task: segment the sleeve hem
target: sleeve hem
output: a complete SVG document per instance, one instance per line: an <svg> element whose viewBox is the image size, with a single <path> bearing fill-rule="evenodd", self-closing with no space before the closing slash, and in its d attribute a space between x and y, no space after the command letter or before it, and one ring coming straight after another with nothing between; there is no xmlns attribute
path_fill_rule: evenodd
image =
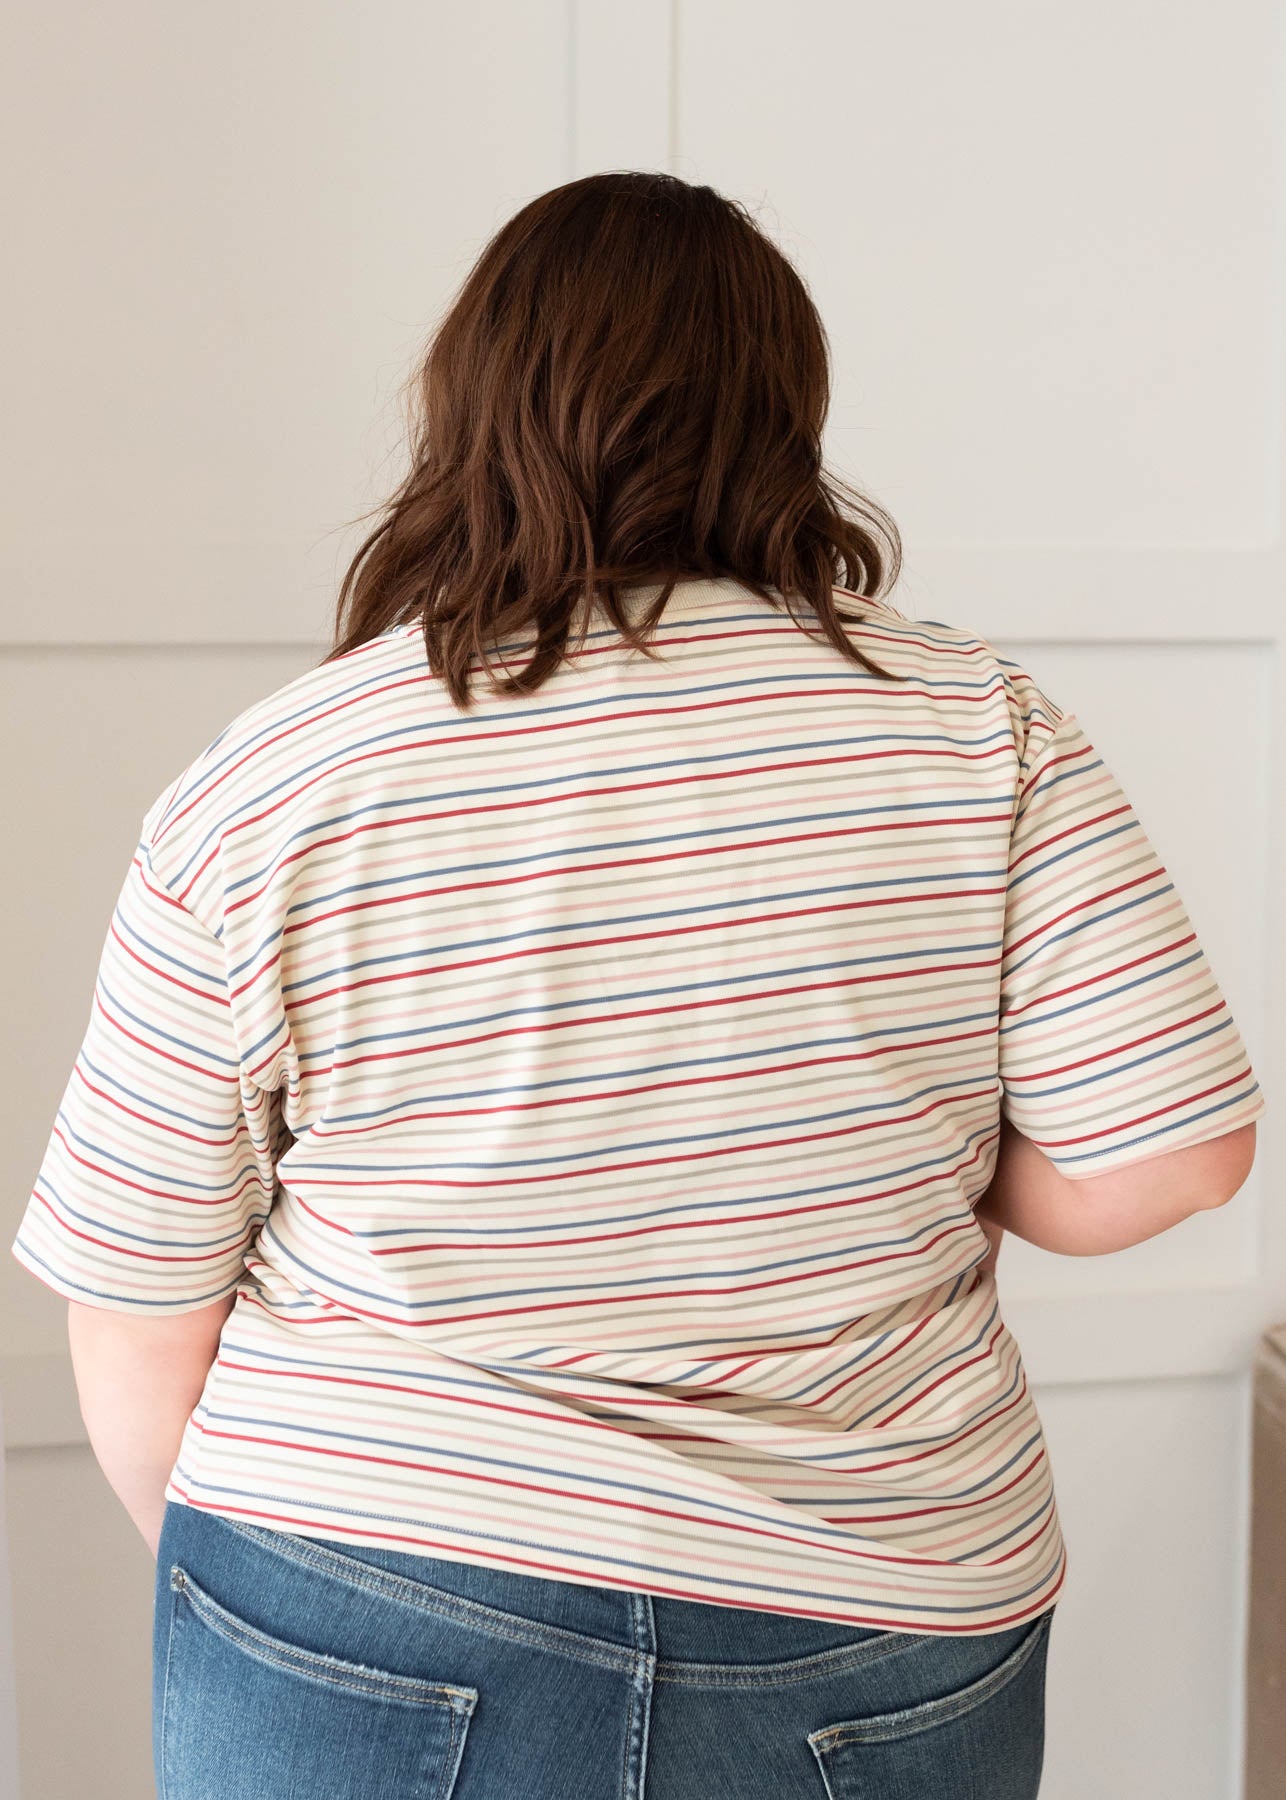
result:
<svg viewBox="0 0 1286 1800"><path fill-rule="evenodd" d="M18 1239L10 1244L10 1255L54 1293L70 1301L99 1310L140 1317L168 1316L201 1310L235 1294L240 1285L241 1276L218 1292L200 1296L186 1296L136 1300L84 1287L42 1261Z"/></svg>
<svg viewBox="0 0 1286 1800"><path fill-rule="evenodd" d="M1053 1160L1060 1173L1072 1182L1086 1182L1101 1174L1113 1173L1179 1150L1190 1149L1232 1134L1262 1117L1267 1109L1266 1096L1259 1090L1233 1113L1197 1121L1188 1129L1163 1130L1115 1149L1088 1156L1080 1167L1073 1169Z"/></svg>

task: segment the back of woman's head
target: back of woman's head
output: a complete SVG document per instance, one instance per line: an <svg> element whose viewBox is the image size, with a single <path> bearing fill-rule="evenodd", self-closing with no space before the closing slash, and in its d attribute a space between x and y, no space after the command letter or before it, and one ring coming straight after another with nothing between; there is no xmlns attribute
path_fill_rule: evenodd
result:
<svg viewBox="0 0 1286 1800"><path fill-rule="evenodd" d="M764 598L803 599L806 617L849 659L874 669L846 634L832 590L878 595L897 579L901 548L896 526L881 509L823 471L821 437L829 402L828 339L802 278L738 202L668 174L624 171L597 174L556 187L525 206L488 241L435 332L413 382L410 470L349 565L339 595L332 659L396 624L420 617L430 665L462 709L470 704L470 670L476 657L497 692L531 692L559 665L581 605L596 597L624 635L644 648L675 579L732 576ZM618 606L616 586L656 583L664 589L640 623ZM534 647L521 670L498 678L489 651L502 641L526 637Z"/></svg>

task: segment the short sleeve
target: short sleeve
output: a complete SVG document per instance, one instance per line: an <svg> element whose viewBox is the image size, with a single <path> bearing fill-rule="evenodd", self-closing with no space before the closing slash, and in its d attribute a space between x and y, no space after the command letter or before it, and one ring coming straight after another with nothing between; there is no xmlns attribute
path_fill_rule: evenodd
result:
<svg viewBox="0 0 1286 1800"><path fill-rule="evenodd" d="M101 953L88 1023L11 1254L51 1289L82 1304L150 1316L192 1311L231 1293L241 1277L244 1254L270 1208L274 1184L274 1096L242 1081L220 940L170 893L153 870L145 836L122 884Z"/></svg>
<svg viewBox="0 0 1286 1800"><path fill-rule="evenodd" d="M1011 834L1002 958L998 1057L1002 1107L1014 1125L1069 1176L1089 1176L1223 1135L1260 1117L1266 1105L1238 1028L1175 886L1125 793L1074 715L1050 706L1032 754L1024 763Z"/></svg>

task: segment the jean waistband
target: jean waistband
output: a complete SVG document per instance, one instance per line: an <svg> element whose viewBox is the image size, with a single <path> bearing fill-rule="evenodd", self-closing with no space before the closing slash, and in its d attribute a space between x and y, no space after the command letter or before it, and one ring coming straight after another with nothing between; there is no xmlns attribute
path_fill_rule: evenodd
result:
<svg viewBox="0 0 1286 1800"><path fill-rule="evenodd" d="M629 1672L643 1662L654 1666L655 1679L719 1686L771 1685L831 1675L921 1641L917 1636L879 1628L866 1629L800 1615L681 1599L644 1591L534 1576L487 1564L440 1558L267 1528L202 1509L185 1509L197 1516L184 1522L184 1531L227 1533L320 1574L459 1620L470 1627L529 1642L541 1648Z"/></svg>

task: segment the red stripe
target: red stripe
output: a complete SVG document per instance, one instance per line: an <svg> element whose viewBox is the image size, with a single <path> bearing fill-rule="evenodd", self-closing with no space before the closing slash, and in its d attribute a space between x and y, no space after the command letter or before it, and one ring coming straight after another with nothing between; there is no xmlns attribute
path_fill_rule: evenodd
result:
<svg viewBox="0 0 1286 1800"><path fill-rule="evenodd" d="M1074 1062L1044 1068L1037 1073L1025 1074L1019 1079L1023 1081L1046 1079L1113 1060L1133 1050L1187 1029L1205 1019L1226 1009L1226 1002L1222 998L1202 1011L1189 1015L1137 1038L1123 1041Z"/></svg>
<svg viewBox="0 0 1286 1800"><path fill-rule="evenodd" d="M656 1081L632 1083L614 1088L586 1088L572 1096L557 1096L485 1106L457 1106L398 1111L401 1124L420 1120L486 1117L496 1113L507 1115L553 1108L575 1107L672 1089L685 1089L784 1074L835 1064L856 1064L888 1058L887 1046L873 1049L802 1058L783 1063L757 1063L736 1069L674 1077ZM979 1037L994 1039L994 1030L990 1025L973 1030L934 1037L902 1039L899 1053L966 1044ZM387 1128L381 1122L365 1125L344 1123L342 1134L345 1140L358 1139L370 1132L379 1133ZM310 1134L314 1142L326 1142L332 1134L321 1122Z"/></svg>
<svg viewBox="0 0 1286 1800"><path fill-rule="evenodd" d="M689 1164L744 1153L749 1147L744 1139L741 1143L610 1163L599 1162L591 1167L523 1175L506 1173L491 1179L472 1180L398 1175L363 1181L349 1178L343 1185L346 1192L356 1193L368 1188L387 1188L392 1182L400 1191L425 1186L446 1192L475 1191L498 1186L504 1190L552 1181L564 1184L627 1170L656 1169L678 1163ZM905 1123L925 1119L937 1110L957 1107L973 1099L995 1100L995 1084L990 1083L976 1091L936 1098L916 1110L798 1136L756 1140L753 1150L803 1145L885 1129L891 1123ZM302 1194L308 1187L321 1186L330 1191L334 1184L328 1176L310 1178L303 1170L293 1175L290 1192L303 1206ZM309 1214L321 1223L329 1223L318 1215Z"/></svg>
<svg viewBox="0 0 1286 1800"><path fill-rule="evenodd" d="M905 908L948 899L953 905L970 898L994 899L1004 892L1002 884L987 887L955 889L916 895L894 892L852 901L830 901L819 905L741 915L641 931L520 946L473 957L431 963L321 989L291 1003L291 1019L306 1007L337 997L346 997L365 988L497 965L530 957L571 954L602 947L615 948L656 940L675 940L696 934L746 928L766 922L817 917L821 918L894 905ZM395 899L356 903L313 918L330 920L347 917L374 907L441 898L448 891L440 888L401 894ZM232 991L239 996L280 962L280 951L270 957ZM904 969L857 977L848 980L896 979ZM509 884L505 881L459 884L463 890ZM999 959L991 956L980 964L946 965L951 968L989 967ZM537 872L511 878L514 884L544 878ZM564 869L561 874L588 872L584 869ZM610 865L588 865L596 871Z"/></svg>
<svg viewBox="0 0 1286 1800"><path fill-rule="evenodd" d="M234 1250L247 1244L254 1238L258 1230L258 1222L240 1241L240 1245L226 1244L212 1251L192 1255L144 1251L135 1249L120 1241L97 1236L76 1227L63 1217L37 1188L32 1193L32 1199L49 1214L55 1225L61 1233L107 1251L111 1256L125 1256L137 1261L185 1267L223 1259Z"/></svg>
<svg viewBox="0 0 1286 1800"><path fill-rule="evenodd" d="M1005 1008L1004 1016L1006 1020L1018 1017L1036 1007L1044 1006L1072 994L1082 992L1088 987L1114 980L1123 973L1170 954L1195 940L1195 934L1190 933L1126 961L1114 964L1094 977L1059 988L1044 990L1030 1001L1017 1005L1010 1005Z"/></svg>
<svg viewBox="0 0 1286 1800"><path fill-rule="evenodd" d="M758 1224L776 1219L814 1215L858 1206L862 1207L938 1187L944 1179L957 1177L961 1169L959 1164L954 1168L942 1168L909 1182L882 1187L863 1193L848 1193L831 1200L807 1202L792 1206L723 1213L717 1218L688 1220L682 1219L605 1231L516 1239L506 1238L506 1249L524 1251L578 1247L587 1244L628 1240L668 1233L685 1233L713 1229L724 1230L731 1224ZM376 1258L389 1255L451 1253L469 1249L469 1240L445 1238L414 1241L396 1246L374 1246L367 1253ZM345 1235L359 1235L317 1213L291 1189L292 1197L299 1199L300 1209L320 1226L329 1226ZM772 1354L780 1354L783 1346L777 1346Z"/></svg>
<svg viewBox="0 0 1286 1800"><path fill-rule="evenodd" d="M208 1197L192 1194L175 1195L171 1189L152 1186L131 1179L117 1169L99 1164L74 1149L60 1127L56 1123L50 1135L61 1144L67 1157L78 1166L103 1177L108 1184L168 1203L194 1207L208 1206L227 1207L238 1201L243 1193L250 1192L258 1183L256 1176L248 1176L237 1188Z"/></svg>
<svg viewBox="0 0 1286 1800"><path fill-rule="evenodd" d="M987 1502L997 1499L1027 1479L1035 1468L1042 1467L1045 1461L1045 1454L1042 1447L1032 1457L1028 1464L1002 1486L988 1490L968 1499L944 1501L930 1506L881 1515L865 1513L822 1515L826 1522L841 1525L884 1523L896 1523L948 1513L972 1511Z"/></svg>
<svg viewBox="0 0 1286 1800"><path fill-rule="evenodd" d="M1030 858L1042 854L1049 848L1067 838L1080 835L1096 826L1115 818L1131 814L1133 810L1128 802L1097 815L1079 819L1070 825L1041 839L1030 845L1011 861L1010 868L1011 875ZM1093 850L1094 846L1090 845L1086 849ZM1026 940L1018 940L1019 945ZM1127 887L1135 883L1126 883Z"/></svg>
<svg viewBox="0 0 1286 1800"><path fill-rule="evenodd" d="M277 1451L288 1450L350 1462L445 1476L525 1494L535 1494L632 1515L654 1516L676 1524L690 1523L709 1528L711 1516L650 1503L599 1494L588 1494L555 1485L414 1459L342 1449L311 1443L304 1447L291 1439L215 1430L194 1413L188 1423L200 1434L241 1444L258 1444ZM908 1564L923 1567L959 1568L956 1558L893 1557L841 1544L826 1547L847 1562ZM720 1528L743 1536L817 1548L804 1536L760 1525L719 1517Z"/></svg>
<svg viewBox="0 0 1286 1800"><path fill-rule="evenodd" d="M1006 810L990 814L926 818L914 815L890 821L791 833L771 832L768 836L638 855L548 866L536 870L432 886L334 908L282 926L283 937L328 920L392 906L404 906L409 900L432 899L448 895L517 887L531 881L551 881L572 875L633 868L650 869L711 856L733 856L795 844L913 831L918 835L929 830L991 823L1009 825L1010 812ZM273 879L280 879L279 872L321 849L345 842L368 831L388 831L389 827L441 823L459 814L430 812L384 819L314 840L278 860ZM224 909L230 915L261 898L263 889L246 891ZM525 801L509 803L520 808L546 802ZM189 885L189 892L201 875L200 869ZM975 891L989 894L997 890L992 887Z"/></svg>
<svg viewBox="0 0 1286 1800"><path fill-rule="evenodd" d="M1070 714L1051 725L1049 735L1040 748L1026 779L1019 790L1019 806L1036 783L1045 778L1046 772L1070 762L1082 763L1095 755L1094 746L1082 737L1082 743L1041 763L1040 758L1053 740L1059 724L1073 720Z"/></svg>
<svg viewBox="0 0 1286 1800"><path fill-rule="evenodd" d="M100 984L96 984L94 1003L98 1010L118 1035L143 1049L148 1056L196 1073L205 1082L219 1082L232 1089L240 1084L239 1072L226 1073L216 1067L191 1061L166 1049L154 1040L145 1038L127 1028L105 1002Z"/></svg>
<svg viewBox="0 0 1286 1800"><path fill-rule="evenodd" d="M204 1135L174 1124L158 1115L127 1106L117 1095L98 1086L85 1072L85 1058L78 1057L72 1072L72 1079L108 1107L125 1118L138 1120L151 1131L161 1132L207 1149L226 1147L235 1142L240 1127L235 1124L226 1130Z"/></svg>
<svg viewBox="0 0 1286 1800"><path fill-rule="evenodd" d="M304 728L315 732L319 723L357 705L369 705L374 697L421 684L419 673L408 680L392 679L316 711L249 746L242 756L215 775L153 833L153 845L159 848L166 834L203 798L214 792L249 761L288 741ZM804 688L748 692L716 699L611 710L612 724L638 719L668 719L691 713L779 704L783 701L844 697L851 689ZM331 780L338 772L351 770L390 756L405 756L409 750L459 749L461 735L456 731L365 751L308 778L259 812L240 817L239 826L254 825L293 804L318 783ZM571 718L557 718L530 725L498 725L488 730L476 725L467 738L470 744L511 741L556 732L570 733L599 729L601 720L597 711ZM994 689L980 695L968 690L952 695L898 686L898 698L936 700L942 696L979 704L993 697ZM878 754L942 754L973 758L991 756L999 752L933 752L922 747ZM673 779L684 780L734 777L738 771L733 770ZM797 628L789 625L781 635L794 634ZM661 778L654 785L671 785L669 778ZM891 692L882 682L876 692ZM585 792L635 791L590 789ZM214 851L201 869L218 853Z"/></svg>
<svg viewBox="0 0 1286 1800"><path fill-rule="evenodd" d="M227 1516L267 1521L272 1528L307 1533L305 1528L318 1521L280 1512L224 1504L217 1512L192 1500L178 1478L171 1473L170 1484L196 1510ZM583 1568L561 1565L550 1560L518 1556L490 1545L482 1567L500 1564L585 1584L588 1580ZM447 1542L363 1527L363 1538L410 1546L421 1553L462 1560L458 1548ZM647 1590L640 1590L608 1571L596 1571L591 1585L616 1587L626 1592L644 1591L677 1599L709 1601L710 1595L699 1590L672 1586L649 1579ZM1043 1597L1020 1611L990 1620L988 1630L1024 1621L1044 1611L1061 1588L1065 1573L1065 1557L1060 1557L1054 1586L1043 1590ZM890 1629L884 1617L845 1613L837 1621ZM800 1607L775 1608L795 1615L827 1621L836 1619L834 1612ZM915 1632L961 1635L959 1625L915 1624ZM762 1611L761 1601L723 1598L721 1594L719 1603ZM341 1539L346 1526L326 1523L323 1535Z"/></svg>
<svg viewBox="0 0 1286 1800"><path fill-rule="evenodd" d="M868 986L887 981L904 982L910 972L905 967L824 981L811 981L744 992L632 1009L614 1008L578 1016L575 1020L552 1020L531 1024L510 1025L457 1038L434 1041L434 1053L477 1046L488 1042L580 1028L601 1023L615 1024L628 1019L655 1017L674 1017L681 1014L781 998L800 993L814 994ZM368 1068L380 1063L424 1055L423 1043L394 1050L369 1052L361 1057L329 1063L327 1072L352 1068ZM966 971L976 972L996 966L995 955L976 960L922 965L913 971L916 978ZM266 1066L262 1060L254 1069Z"/></svg>
<svg viewBox="0 0 1286 1800"><path fill-rule="evenodd" d="M1180 1099L1146 1113L1117 1123L1108 1131L1098 1131L1071 1138L1039 1140L1039 1147L1049 1144L1061 1149L1114 1136L1212 1096L1247 1079L1245 1069L1212 1086L1184 1096Z"/></svg>
<svg viewBox="0 0 1286 1800"><path fill-rule="evenodd" d="M418 1320L365 1308L346 1298L344 1302L358 1318L404 1327L436 1329L446 1325L475 1324L490 1320L514 1320L528 1313L552 1314L597 1306L655 1305L660 1300L713 1297L727 1299L762 1290L781 1288L803 1281L817 1281L890 1262L922 1257L943 1240L978 1229L972 1214L967 1221L945 1227L942 1231L911 1249L829 1264L824 1273L812 1270L750 1282L734 1282L720 1286L690 1287L667 1287L653 1291L624 1292L563 1300L548 1299L527 1305L484 1309L455 1313L435 1313L432 1317Z"/></svg>
<svg viewBox="0 0 1286 1800"><path fill-rule="evenodd" d="M1004 1324L998 1324L984 1350L973 1357L954 1363L943 1374L921 1389L908 1401L891 1413L886 1414L877 1421L875 1428L882 1428L892 1423L921 1402L945 1382L955 1380L962 1371L989 1360L996 1344L1005 1332Z"/></svg>

